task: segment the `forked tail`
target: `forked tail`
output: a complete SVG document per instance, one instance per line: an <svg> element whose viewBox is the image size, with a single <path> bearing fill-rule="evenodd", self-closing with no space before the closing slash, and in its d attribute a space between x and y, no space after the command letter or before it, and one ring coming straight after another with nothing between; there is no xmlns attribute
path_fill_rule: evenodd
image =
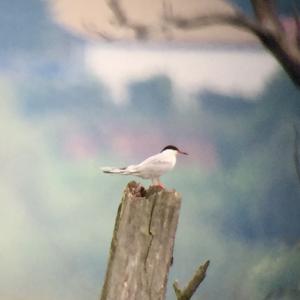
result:
<svg viewBox="0 0 300 300"><path fill-rule="evenodd" d="M129 167L120 168L110 167L103 167L100 169L104 172L102 173L113 174L129 175L133 173L132 170L129 169Z"/></svg>

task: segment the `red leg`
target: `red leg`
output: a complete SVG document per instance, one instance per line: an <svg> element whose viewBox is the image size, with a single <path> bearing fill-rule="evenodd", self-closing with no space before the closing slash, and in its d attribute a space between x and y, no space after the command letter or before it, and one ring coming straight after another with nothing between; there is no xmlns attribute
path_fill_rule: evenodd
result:
<svg viewBox="0 0 300 300"><path fill-rule="evenodd" d="M152 179L152 186L156 186L162 188L160 189L165 189L164 185L160 182L159 178L154 178L156 179Z"/></svg>

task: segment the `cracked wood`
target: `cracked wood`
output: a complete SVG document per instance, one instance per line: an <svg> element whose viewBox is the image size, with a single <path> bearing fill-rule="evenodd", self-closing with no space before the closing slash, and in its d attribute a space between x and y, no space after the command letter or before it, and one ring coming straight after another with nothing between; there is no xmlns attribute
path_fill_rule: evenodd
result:
<svg viewBox="0 0 300 300"><path fill-rule="evenodd" d="M146 191L137 183L131 181L126 188L117 215L113 237L111 244L109 260L104 284L101 295L101 300L130 300L161 300L165 299L168 274L172 259L175 236L178 222L181 199L179 194L175 191L171 191L163 190L157 187L151 187Z"/></svg>

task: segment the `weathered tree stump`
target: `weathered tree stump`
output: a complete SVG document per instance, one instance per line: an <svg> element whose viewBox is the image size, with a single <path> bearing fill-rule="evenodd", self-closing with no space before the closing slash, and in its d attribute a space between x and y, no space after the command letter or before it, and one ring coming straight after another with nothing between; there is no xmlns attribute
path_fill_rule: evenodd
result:
<svg viewBox="0 0 300 300"><path fill-rule="evenodd" d="M175 235L178 222L181 199L180 195L175 191L171 191L163 190L158 187L151 187L147 190L135 182L130 182L126 188L117 214L113 236L111 244L109 260L104 284L100 300L161 300L165 299L168 274L171 263L172 263Z"/></svg>

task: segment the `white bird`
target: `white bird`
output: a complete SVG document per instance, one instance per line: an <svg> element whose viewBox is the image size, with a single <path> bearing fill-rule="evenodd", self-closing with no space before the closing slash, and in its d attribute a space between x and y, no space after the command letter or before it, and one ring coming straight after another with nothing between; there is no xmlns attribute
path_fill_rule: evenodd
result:
<svg viewBox="0 0 300 300"><path fill-rule="evenodd" d="M104 173L114 174L129 175L134 175L140 177L144 179L151 179L153 185L157 185L163 187L160 181L160 176L169 171L173 169L176 163L176 157L178 153L188 155L187 153L180 150L176 147L172 145L169 145L164 148L158 154L151 156L140 163L136 165L130 165L126 167L121 168L109 167L105 167L101 168Z"/></svg>

